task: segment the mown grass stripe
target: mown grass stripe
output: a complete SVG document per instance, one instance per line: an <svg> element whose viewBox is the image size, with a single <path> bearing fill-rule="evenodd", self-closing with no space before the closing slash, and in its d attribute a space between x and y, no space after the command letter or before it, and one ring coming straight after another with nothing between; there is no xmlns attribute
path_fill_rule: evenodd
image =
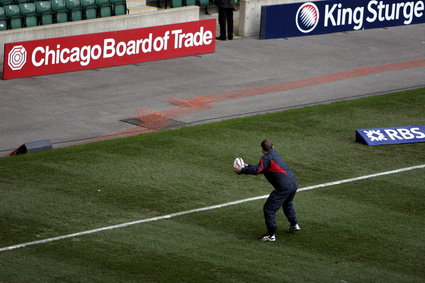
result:
<svg viewBox="0 0 425 283"><path fill-rule="evenodd" d="M240 200L206 207L184 211L161 216L144 219L105 227L71 234L36 241L0 248L0 252L2 252L30 246L71 238L95 233L103 231L116 229L138 224L162 220L193 213L202 212L248 202L267 198L269 194L251 198L249 198ZM315 185L299 189L298 192L337 185L352 182L393 174L401 173L402 172L425 168L425 164L414 166L394 170L347 179Z"/></svg>

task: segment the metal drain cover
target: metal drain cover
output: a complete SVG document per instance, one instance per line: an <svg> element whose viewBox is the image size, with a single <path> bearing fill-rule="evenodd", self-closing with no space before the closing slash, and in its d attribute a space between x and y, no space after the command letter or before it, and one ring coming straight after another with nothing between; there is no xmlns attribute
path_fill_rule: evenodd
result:
<svg viewBox="0 0 425 283"><path fill-rule="evenodd" d="M187 123L172 119L169 119L168 121L168 125L164 128L166 129L182 127L182 126L187 125ZM140 119L136 118L128 118L126 119L122 119L119 121L126 123L137 126L144 126L144 124Z"/></svg>

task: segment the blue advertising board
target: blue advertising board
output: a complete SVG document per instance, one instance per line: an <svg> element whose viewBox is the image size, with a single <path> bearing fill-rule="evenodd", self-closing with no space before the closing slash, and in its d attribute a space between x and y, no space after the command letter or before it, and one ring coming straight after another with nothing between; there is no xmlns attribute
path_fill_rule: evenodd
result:
<svg viewBox="0 0 425 283"><path fill-rule="evenodd" d="M424 0L414 0L410 1L394 0L385 0L380 1L374 0L367 1L363 0L346 0L342 1L324 1L306 2L286 4L262 6L261 13L260 39L268 39L310 35L376 28L405 25L425 23L425 5Z"/></svg>
<svg viewBox="0 0 425 283"><path fill-rule="evenodd" d="M358 129L356 131L356 141L370 146L409 143L425 142L425 125L421 125L417 126L392 127L382 128Z"/></svg>

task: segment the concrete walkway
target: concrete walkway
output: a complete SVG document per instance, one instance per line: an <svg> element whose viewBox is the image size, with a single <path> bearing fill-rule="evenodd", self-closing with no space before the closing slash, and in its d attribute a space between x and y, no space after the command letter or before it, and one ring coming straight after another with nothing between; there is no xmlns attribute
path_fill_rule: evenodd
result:
<svg viewBox="0 0 425 283"><path fill-rule="evenodd" d="M316 104L421 87L425 87L425 24L285 39L266 40L250 37L217 42L215 53L203 55L84 71L10 80L0 80L0 156L4 156L24 143L50 138L54 148L72 145L114 133L131 132L136 126L128 122L135 118L134 111L139 108L149 109L166 116L176 125L192 125ZM197 101L199 106L192 108L183 107L171 102ZM215 13L204 17L217 17Z"/></svg>

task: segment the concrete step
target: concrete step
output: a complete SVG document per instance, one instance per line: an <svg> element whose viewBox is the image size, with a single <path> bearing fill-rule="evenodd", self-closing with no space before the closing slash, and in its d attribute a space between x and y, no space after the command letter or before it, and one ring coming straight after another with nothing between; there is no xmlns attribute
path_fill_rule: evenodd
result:
<svg viewBox="0 0 425 283"><path fill-rule="evenodd" d="M157 11L157 7L152 6L148 6L146 3L146 0L128 0L126 1L127 5L127 9L129 9L129 14L140 13L148 12Z"/></svg>

